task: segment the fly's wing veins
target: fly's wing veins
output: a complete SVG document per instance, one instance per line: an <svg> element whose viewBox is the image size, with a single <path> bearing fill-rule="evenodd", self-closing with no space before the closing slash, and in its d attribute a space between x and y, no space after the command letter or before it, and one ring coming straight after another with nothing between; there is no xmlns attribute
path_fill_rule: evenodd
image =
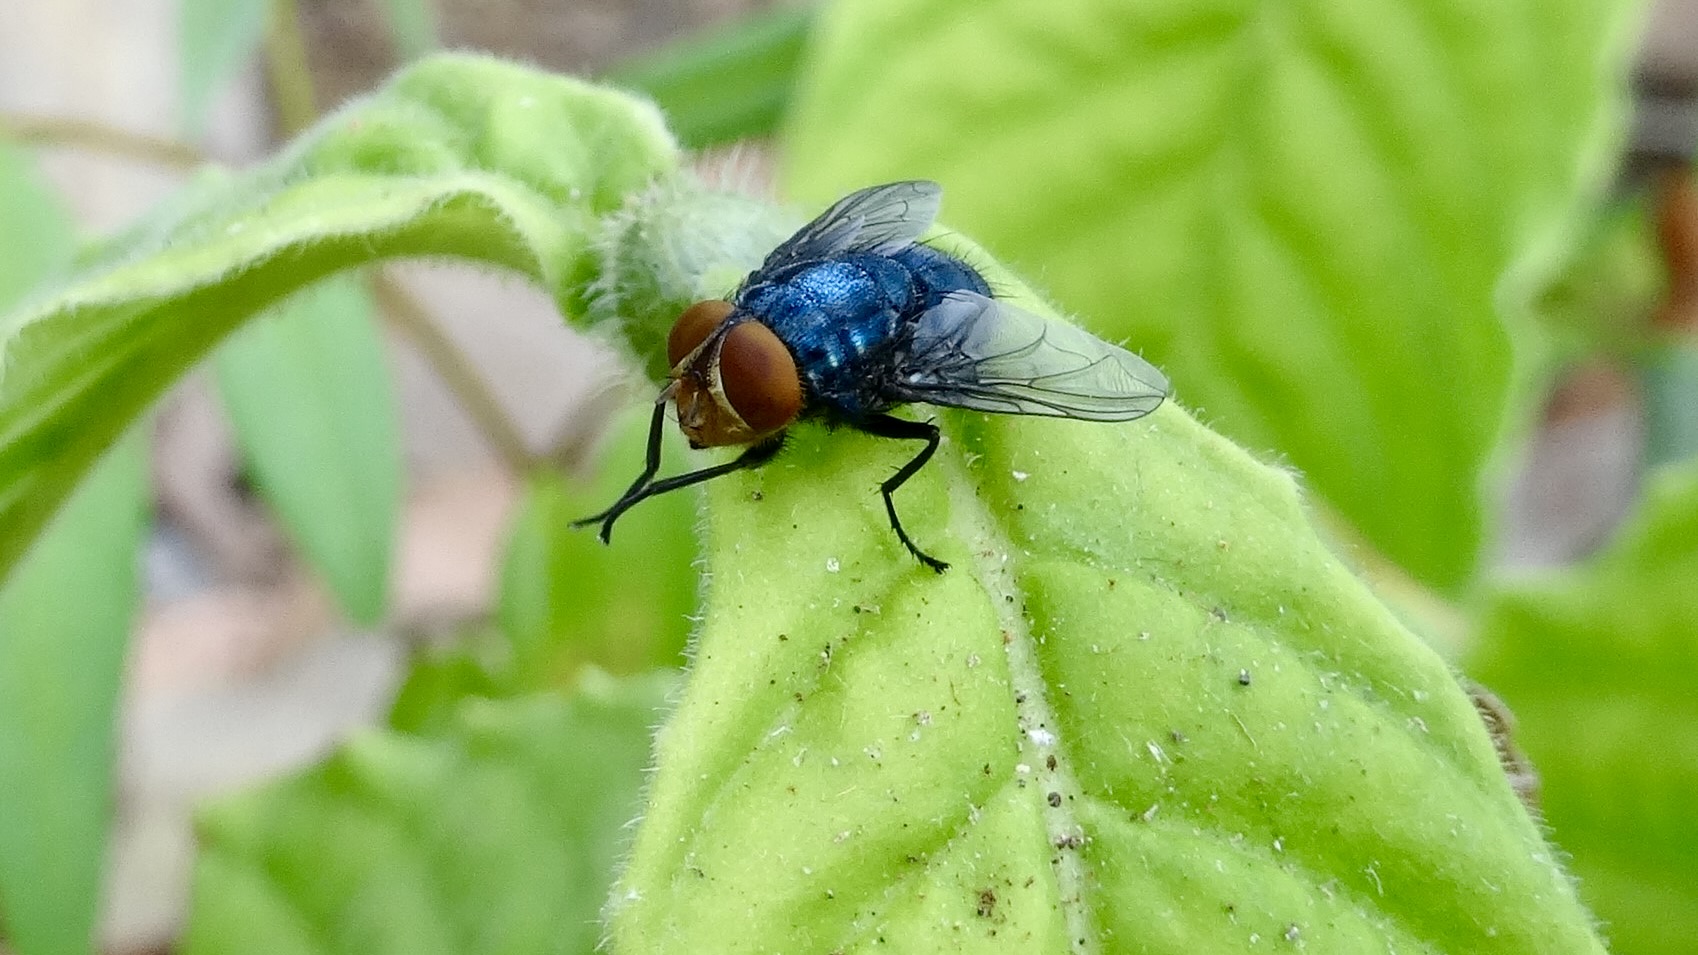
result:
<svg viewBox="0 0 1698 955"><path fill-rule="evenodd" d="M1064 417L1095 421L1127 421L1152 412L1170 392L1167 377L1143 359L1069 324L1050 321L1017 307L968 291L957 291L919 317L908 354L900 360L895 388L899 400L997 413Z"/></svg>
<svg viewBox="0 0 1698 955"><path fill-rule="evenodd" d="M763 264L762 271L771 270L797 262L818 259L849 251L860 251L889 254L913 244L935 219L941 202L941 188L935 181L915 180L891 183L859 190L840 200L770 253Z"/></svg>

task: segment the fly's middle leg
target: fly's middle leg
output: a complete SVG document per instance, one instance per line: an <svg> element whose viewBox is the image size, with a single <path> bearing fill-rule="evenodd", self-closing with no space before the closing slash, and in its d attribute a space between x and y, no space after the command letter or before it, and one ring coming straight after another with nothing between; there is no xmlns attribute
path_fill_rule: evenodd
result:
<svg viewBox="0 0 1698 955"><path fill-rule="evenodd" d="M912 540L903 527L894 504L893 494L928 462L940 444L940 430L931 422L915 422L884 414L875 414L854 422L854 427L876 436L900 439L925 440L926 446L880 486L891 526L901 542L911 554L923 564L940 574L948 568L948 564L922 551Z"/></svg>

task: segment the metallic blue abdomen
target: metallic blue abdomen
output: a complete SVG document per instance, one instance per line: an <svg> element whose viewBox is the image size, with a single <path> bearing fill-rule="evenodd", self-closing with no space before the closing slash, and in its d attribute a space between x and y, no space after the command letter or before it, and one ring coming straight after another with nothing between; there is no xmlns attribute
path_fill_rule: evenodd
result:
<svg viewBox="0 0 1698 955"><path fill-rule="evenodd" d="M849 420L888 409L894 403L880 395L892 371L894 353L920 315L952 291L969 290L988 295L990 290L978 273L959 260L928 247L915 245L889 256L860 252L800 263L761 277L760 282L741 289L734 304L771 328L793 353L811 402Z"/></svg>

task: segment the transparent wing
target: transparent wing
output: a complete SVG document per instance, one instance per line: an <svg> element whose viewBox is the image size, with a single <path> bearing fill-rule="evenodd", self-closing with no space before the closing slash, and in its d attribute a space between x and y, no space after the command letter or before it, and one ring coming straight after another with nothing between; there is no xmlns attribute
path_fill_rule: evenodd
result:
<svg viewBox="0 0 1698 955"><path fill-rule="evenodd" d="M770 253L762 269L772 269L795 262L821 258L847 251L865 251L888 254L912 244L935 220L941 201L941 187L935 182L918 180L891 183L860 190L837 202Z"/></svg>
<svg viewBox="0 0 1698 955"><path fill-rule="evenodd" d="M1170 391L1167 377L1143 359L1071 325L1050 321L1021 309L971 292L954 292L919 319L910 353L899 365L897 391L901 400L999 413L1054 416L1097 421L1125 421L1147 414L1160 405Z"/></svg>

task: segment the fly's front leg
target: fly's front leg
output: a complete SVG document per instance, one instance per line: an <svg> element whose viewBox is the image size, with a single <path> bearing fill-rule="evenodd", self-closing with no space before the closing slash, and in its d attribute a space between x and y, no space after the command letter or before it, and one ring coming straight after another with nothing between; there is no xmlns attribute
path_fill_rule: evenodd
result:
<svg viewBox="0 0 1698 955"><path fill-rule="evenodd" d="M733 461L639 486L635 486L610 509L602 514L576 522L574 527L601 520L602 527L599 537L605 543L610 541L611 528L619 516L644 499L703 482L740 470L758 467L768 462L783 448L784 436L782 432L749 447Z"/></svg>
<svg viewBox="0 0 1698 955"><path fill-rule="evenodd" d="M950 565L923 552L911 539L903 527L894 505L893 494L930 460L940 443L940 430L929 422L916 422L878 413L854 422L853 426L867 433L882 437L926 441L926 446L890 478L881 484L881 490L891 525L901 542L911 554L923 564L940 574Z"/></svg>
<svg viewBox="0 0 1698 955"><path fill-rule="evenodd" d="M659 468L664 424L665 403L663 399L656 403L648 436L644 469L632 484L610 508L591 516L573 521L570 526L576 528L606 521L599 535L603 543L608 543L613 519L642 497L643 488L652 480Z"/></svg>

